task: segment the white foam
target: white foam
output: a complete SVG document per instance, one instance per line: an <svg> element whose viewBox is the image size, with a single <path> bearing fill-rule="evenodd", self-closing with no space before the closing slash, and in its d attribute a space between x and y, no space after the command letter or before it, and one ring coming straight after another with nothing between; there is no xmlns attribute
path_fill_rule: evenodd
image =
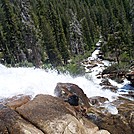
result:
<svg viewBox="0 0 134 134"><path fill-rule="evenodd" d="M119 114L118 113L118 109L116 108L117 107L112 104L108 103L109 104L105 104L104 106L107 111L113 115Z"/></svg>
<svg viewBox="0 0 134 134"><path fill-rule="evenodd" d="M47 94L54 95L54 88L55 88L57 83L60 82L66 83L67 82L76 84L81 88L82 88L85 93L86 93L88 97L97 96L108 97L106 98L112 99L112 98L117 95L108 90L105 91L101 90L101 88L99 84L95 83L95 78L93 79L88 79L84 77L78 77L74 78L69 75L58 74L56 71L46 71L42 69L26 68L7 68L3 66L1 67L0 68L0 98L7 97L9 97L20 94L26 94L34 96L38 94Z"/></svg>
<svg viewBox="0 0 134 134"><path fill-rule="evenodd" d="M99 55L100 50L96 50L92 53L92 57L95 59L99 58L98 57L98 53Z"/></svg>
<svg viewBox="0 0 134 134"><path fill-rule="evenodd" d="M107 61L102 61L102 63L91 69L91 73L88 73L87 75L80 77L73 78L68 74L58 74L57 71L48 70L48 71L42 69L26 68L8 68L0 64L0 98L6 97L10 97L15 95L22 94L32 95L33 97L38 94L47 94L54 95L54 90L58 82L66 83L72 83L77 85L81 88L82 88L84 92L88 97L97 96L105 97L109 99L111 101L117 97L119 95L108 90L101 90L101 86L99 84L101 81L101 79L97 79L96 76L99 73L104 69L104 66L107 66L111 63ZM98 57L98 55L100 51L96 49L92 54L92 57L89 57L88 60L99 60ZM101 41L97 42L100 43Z"/></svg>

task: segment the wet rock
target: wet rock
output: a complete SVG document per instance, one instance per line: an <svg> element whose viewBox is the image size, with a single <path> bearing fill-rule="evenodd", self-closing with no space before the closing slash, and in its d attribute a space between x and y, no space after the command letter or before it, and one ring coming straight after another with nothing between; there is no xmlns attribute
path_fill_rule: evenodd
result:
<svg viewBox="0 0 134 134"><path fill-rule="evenodd" d="M92 105L99 106L103 103L109 100L108 99L108 98L97 96L93 96L95 97L90 97L89 100Z"/></svg>
<svg viewBox="0 0 134 134"><path fill-rule="evenodd" d="M90 107L89 100L88 98L81 88L74 84L70 83L58 83L56 87L55 88L54 92L56 96L61 98L65 100L67 100L69 95L75 94L76 95L79 97L79 104L82 105L86 106L87 108Z"/></svg>
<svg viewBox="0 0 134 134"><path fill-rule="evenodd" d="M120 98L114 101L109 103L109 105L114 106L114 109L115 107L117 111L118 110L117 114L113 114L107 111L106 112L107 107L103 107L103 109L100 105L100 107L90 107L88 110L87 118L93 122L101 129L106 129L112 134L133 134L134 132L134 111L134 105L133 101L128 100L123 98ZM117 112L111 107L113 109L110 109L115 111L113 112Z"/></svg>
<svg viewBox="0 0 134 134"><path fill-rule="evenodd" d="M102 79L100 85L103 86L104 85L111 86L111 84L108 79Z"/></svg>
<svg viewBox="0 0 134 134"><path fill-rule="evenodd" d="M126 98L127 98L131 100L134 100L134 91L129 91L128 93L127 91L127 95L125 92L119 94L123 97Z"/></svg>
<svg viewBox="0 0 134 134"><path fill-rule="evenodd" d="M116 93L118 89L118 87L116 86L105 86L107 85L104 86L100 89L105 90L109 90Z"/></svg>
<svg viewBox="0 0 134 134"><path fill-rule="evenodd" d="M89 58L85 60L81 63L83 67L84 65L85 69L85 73L86 71L87 73L91 71L91 70L99 65L102 67L104 67L104 64L101 60L93 58L94 57L89 57Z"/></svg>
<svg viewBox="0 0 134 134"><path fill-rule="evenodd" d="M118 69L112 66L109 67L103 70L101 74L102 78L109 78L116 81L116 82L121 83L124 81L125 77L125 75L126 71L122 70L116 70Z"/></svg>
<svg viewBox="0 0 134 134"><path fill-rule="evenodd" d="M100 85L102 86L102 90L103 90L107 89L112 91L113 92L117 92L118 87L117 86L113 86L109 81L109 80L105 78L104 77L101 81Z"/></svg>
<svg viewBox="0 0 134 134"><path fill-rule="evenodd" d="M22 118L18 113L6 106L2 104L0 104L0 133L5 134L43 134L43 132L38 129L34 126Z"/></svg>

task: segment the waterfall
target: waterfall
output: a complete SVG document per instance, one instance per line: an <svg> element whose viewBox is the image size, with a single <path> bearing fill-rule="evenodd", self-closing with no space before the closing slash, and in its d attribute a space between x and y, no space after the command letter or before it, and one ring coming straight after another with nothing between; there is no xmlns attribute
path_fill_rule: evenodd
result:
<svg viewBox="0 0 134 134"><path fill-rule="evenodd" d="M119 95L116 93L114 93L109 90L101 90L102 87L99 84L101 79L97 79L96 75L104 69L104 66L108 66L109 63L106 61L102 61L101 64L99 64L91 69L89 74L88 72L85 76L73 77L68 74L59 74L57 71L53 70L49 70L39 69L32 67L33 68L28 68L22 67L16 68L10 67L12 68L4 67L6 66L0 64L0 99L6 97L11 97L15 95L22 94L34 96L38 94L49 94L54 96L54 90L58 82L67 83L72 83L77 85L81 88L82 88L85 94L89 97L96 96L100 96L108 98L111 101L117 97ZM95 50L92 55L92 56L87 59L96 61L97 60L98 50Z"/></svg>
<svg viewBox="0 0 134 134"><path fill-rule="evenodd" d="M101 96L106 97L110 99L117 95L116 94L108 90L102 91L100 85L94 82L95 81L95 77L94 80L93 82L93 80L88 78L88 80L85 76L79 77L75 77L77 78L72 77L68 74L58 74L57 71L48 70L48 71L42 69L26 68L22 67L16 68L8 68L2 65L0 65L0 98L9 97L20 94L32 95L33 97L38 94L47 94L54 95L54 88L55 88L57 83L60 82L67 83L65 82L77 84L80 88L82 88L85 93L86 93L88 97L95 96Z"/></svg>

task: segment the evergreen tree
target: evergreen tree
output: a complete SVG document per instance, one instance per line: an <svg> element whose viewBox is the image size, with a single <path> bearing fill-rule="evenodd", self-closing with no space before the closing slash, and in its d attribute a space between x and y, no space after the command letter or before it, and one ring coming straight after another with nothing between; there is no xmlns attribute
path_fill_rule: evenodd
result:
<svg viewBox="0 0 134 134"><path fill-rule="evenodd" d="M71 52L73 57L79 54L83 54L88 51L94 49L95 44L98 40L101 34L104 38L105 42L102 49L107 55L110 53L115 55L117 62L120 62L126 55L127 59L133 60L134 54L133 52L134 48L134 16L133 11L134 4L133 0L75 0L71 1L65 0L25 0L1 0L0 3L0 53L5 61L4 63L15 65L17 63L26 61L31 62L37 67L46 60L46 53L52 65L55 66L65 63L71 58L70 54ZM119 56L115 54L119 51Z"/></svg>
<svg viewBox="0 0 134 134"><path fill-rule="evenodd" d="M61 20L59 9L57 7L54 11L54 8L52 8L53 6L54 5L50 4L51 14L51 19L50 17L52 23L51 24L53 27L53 31L56 41L56 45L60 53L65 64L66 64L68 59L69 59L69 53L68 49L67 45L68 47L67 43L63 28L63 26Z"/></svg>
<svg viewBox="0 0 134 134"><path fill-rule="evenodd" d="M74 54L84 54L84 49L85 43L83 41L83 37L81 24L80 23L77 19L76 13L75 15L71 10L70 14L71 12L72 20L70 22L70 44L71 52Z"/></svg>
<svg viewBox="0 0 134 134"><path fill-rule="evenodd" d="M19 57L18 59L19 54L18 50L19 46L20 30L19 32L18 23L17 25L18 21L18 20L16 15L13 10L13 8L8 0L3 0L1 1L4 14L5 18L4 22L3 23L3 29L5 37L5 59L9 59L5 61L9 62L8 63L13 65L17 62L19 62ZM8 34L9 33L11 34Z"/></svg>
<svg viewBox="0 0 134 134"><path fill-rule="evenodd" d="M26 0L22 0L20 1L21 9L21 13L22 21L24 25L23 30L23 35L25 46L26 47L25 51L27 58L28 62L32 62L33 63L35 67L40 67L41 63L41 48L40 39L39 35L38 26L35 14L33 9L34 9L33 3L29 0L25 1Z"/></svg>
<svg viewBox="0 0 134 134"><path fill-rule="evenodd" d="M59 20L59 27L58 40L58 47L59 45L58 49L62 57L62 59L63 59L65 64L67 64L67 60L69 60L70 56L69 50L67 46L68 46L67 43L63 28L61 22L61 20Z"/></svg>
<svg viewBox="0 0 134 134"><path fill-rule="evenodd" d="M41 0L38 0L37 5L38 10L37 14L39 19L39 26L41 30L42 34L43 46L44 47L43 50L45 50L48 56L50 62L54 67L58 65L61 65L62 63L61 56L56 46L56 43L55 38L53 34L53 30L51 26L50 27L50 23L46 20L45 13L45 9L43 4Z"/></svg>
<svg viewBox="0 0 134 134"><path fill-rule="evenodd" d="M54 67L62 64L61 60L61 56L56 46L55 38L54 38L52 30L49 23L44 23L44 28L46 32L44 33L43 34L43 38L46 49L46 52L48 56L50 61Z"/></svg>

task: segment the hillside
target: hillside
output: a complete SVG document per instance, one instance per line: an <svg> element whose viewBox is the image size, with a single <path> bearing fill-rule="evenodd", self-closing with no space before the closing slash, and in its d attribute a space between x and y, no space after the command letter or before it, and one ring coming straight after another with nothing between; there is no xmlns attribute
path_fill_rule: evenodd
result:
<svg viewBox="0 0 134 134"><path fill-rule="evenodd" d="M131 0L89 0L91 1L85 0L1 0L0 3L0 63L7 64L13 66L19 65L20 66L25 66L31 64L38 67L47 63L51 63L55 67L61 65L66 65L71 58L80 55L84 55L88 54L87 56L95 49L95 45L101 36L102 44L102 52L105 58L111 59L118 62L127 62L127 64L134 60L134 47L133 43L134 35L134 2Z"/></svg>

